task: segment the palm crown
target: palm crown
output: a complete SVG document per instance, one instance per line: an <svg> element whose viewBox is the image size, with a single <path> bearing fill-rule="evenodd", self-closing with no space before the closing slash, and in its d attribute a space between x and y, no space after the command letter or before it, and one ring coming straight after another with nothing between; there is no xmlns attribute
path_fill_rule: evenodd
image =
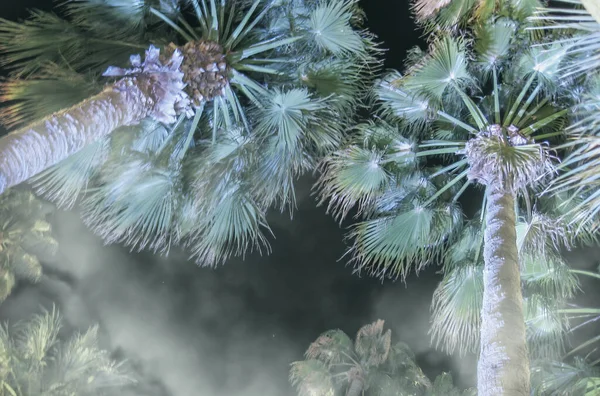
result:
<svg viewBox="0 0 600 396"><path fill-rule="evenodd" d="M374 45L369 34L357 27L363 17L354 0L331 0L326 2L294 0L216 1L216 0L149 1L135 2L81 0L66 2L63 12L69 19L62 19L51 13L35 12L30 20L20 23L0 21L3 64L12 70L11 77L1 86L8 107L1 114L8 125L21 126L27 120L42 119L42 124L25 127L3 138L10 154L5 166L21 178L28 178L25 169L38 169L43 172L33 180L38 191L63 206L71 207L82 194L83 220L108 242L123 242L135 248L148 248L165 253L176 241L189 246L200 263L213 265L250 249L269 249L264 232L269 230L265 218L266 209L275 204L282 208L294 205L293 180L338 146L343 136L344 125L354 115L367 70L375 66ZM43 118L49 113L74 106L52 116L60 126L71 121L70 114L82 112L98 120L61 129L60 136L73 134L78 148L74 153L60 147L53 149L56 155L31 153L33 149L21 144L39 125L49 125ZM147 48L144 60L139 55L130 56L130 68L110 67L107 65L122 64L128 55ZM100 74L118 79L102 91ZM46 170L55 158L65 158L61 163ZM132 95L124 99L114 95L122 91ZM95 109L96 103L119 103ZM83 131L94 137L82 139Z"/></svg>

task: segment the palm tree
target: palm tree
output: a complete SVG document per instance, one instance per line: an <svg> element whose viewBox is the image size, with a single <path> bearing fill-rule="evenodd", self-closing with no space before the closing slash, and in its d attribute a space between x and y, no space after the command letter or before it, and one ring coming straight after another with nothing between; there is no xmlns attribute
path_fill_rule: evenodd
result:
<svg viewBox="0 0 600 396"><path fill-rule="evenodd" d="M367 272L380 278L405 276L412 266L418 271L426 264L442 259L448 247L456 243L465 224L464 215L458 204L459 197L475 202L482 197L479 235L483 240L483 293L481 302L480 355L478 366L478 395L528 395L530 391L529 366L517 239L517 208L523 203L527 220L533 219L532 197L545 177L552 174L554 154L548 148L560 140L566 121L567 105L561 104L569 80L559 80L557 69L566 51L558 44L549 50L532 47L530 38L523 30L524 25L506 17L495 17L474 27L472 31L455 30L451 32L441 30L433 37L428 51L414 50L409 57L405 74L391 72L376 86L376 93L382 105L384 121L359 124L344 149L329 156L323 163L319 188L322 201L329 199L329 210L342 220L356 203L357 214L365 219L354 226L349 237L354 241L348 252L357 272Z"/></svg>
<svg viewBox="0 0 600 396"><path fill-rule="evenodd" d="M392 345L391 330L384 331L384 321L378 320L359 329L354 342L341 330L329 330L320 335L310 346L306 352L305 360L294 362L290 371L290 381L297 389L299 396L336 396L340 395L351 396L367 395L378 396L419 396L466 395L472 391L461 392L454 388L450 374L441 374L432 384L415 363L415 358L409 347L401 342Z"/></svg>
<svg viewBox="0 0 600 396"><path fill-rule="evenodd" d="M354 115L371 69L377 66L373 37L359 27L363 17L356 0L227 0L146 0L133 2L83 0L66 2L60 10L67 18L35 10L29 20L19 23L0 20L0 49L4 56L0 63L12 72L0 89L7 104L0 116L8 126L18 128L0 139L0 191L33 177L37 191L63 207L72 207L83 194L82 207L85 222L109 243L121 242L138 249L147 248L164 253L177 241L190 247L200 264L215 265L233 254L243 254L250 249L267 250L265 210L274 204L294 207L293 180L338 146L346 124ZM128 69L109 65L122 65L131 53Z"/></svg>
<svg viewBox="0 0 600 396"><path fill-rule="evenodd" d="M46 219L48 211L44 204L29 191L17 190L13 189L0 196L0 302L5 300L11 292L17 279L24 279L34 282L41 280L42 268L39 260L51 258L56 252L58 244L51 234L51 226Z"/></svg>
<svg viewBox="0 0 600 396"><path fill-rule="evenodd" d="M123 365L110 359L108 352L99 348L97 337L97 327L91 327L86 332L74 335L64 342L59 339L61 319L57 311L53 308L11 328L6 324L0 328L0 394L8 396L65 396L70 395L93 396L107 395L135 382Z"/></svg>

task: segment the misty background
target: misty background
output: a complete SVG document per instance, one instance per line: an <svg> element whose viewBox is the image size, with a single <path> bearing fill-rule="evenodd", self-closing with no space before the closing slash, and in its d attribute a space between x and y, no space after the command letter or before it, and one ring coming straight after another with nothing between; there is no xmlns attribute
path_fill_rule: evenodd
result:
<svg viewBox="0 0 600 396"><path fill-rule="evenodd" d="M431 379L443 371L451 371L459 387L475 385L475 356L451 357L432 349L428 335L431 297L441 277L436 273L440 268L432 265L417 276L411 275L405 284L356 276L341 258L345 250L343 239L345 230L316 205L310 189L315 180L309 175L300 179L297 186L298 208L291 221L287 212L272 211L267 218L276 238L271 240L272 254L265 256L255 254L231 260L215 269L201 268L187 260L186 252L174 250L166 258L146 252L134 253L120 246L106 246L83 225L76 211L56 211L51 220L61 249L56 259L44 263L44 276L40 284L21 283L0 307L0 320L18 321L40 311L40 306L57 305L64 318L64 334L96 324L100 325L101 345L120 359L127 359L140 377L141 385L126 396L290 396L295 394L288 383L289 363L301 359L310 342L327 329L340 328L352 337L361 326L377 319L385 320L395 340L406 342L417 355L417 362ZM407 49L421 41L410 17L407 0L362 0L369 29L378 35L386 51L386 67L400 69ZM13 20L27 17L27 8L52 9L53 0L0 0L0 17ZM590 269L597 267L597 250L570 253L573 266ZM597 306L598 295L588 293L579 298L582 304ZM585 281L584 290L598 289L596 283Z"/></svg>

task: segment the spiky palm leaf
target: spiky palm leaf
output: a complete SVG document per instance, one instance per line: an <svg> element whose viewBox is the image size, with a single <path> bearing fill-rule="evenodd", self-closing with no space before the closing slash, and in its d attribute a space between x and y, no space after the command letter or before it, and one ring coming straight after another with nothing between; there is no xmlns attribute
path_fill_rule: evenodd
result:
<svg viewBox="0 0 600 396"><path fill-rule="evenodd" d="M27 395L31 394L53 396L72 394L87 396L101 395L108 391L114 391L134 383L134 379L122 363L111 359L108 352L99 348L98 343L97 327L90 328L84 333L76 334L65 342L58 338L62 319L54 307L51 311L45 311L12 328L7 323L0 329L1 361L0 379L2 383L2 394L19 395Z"/></svg>

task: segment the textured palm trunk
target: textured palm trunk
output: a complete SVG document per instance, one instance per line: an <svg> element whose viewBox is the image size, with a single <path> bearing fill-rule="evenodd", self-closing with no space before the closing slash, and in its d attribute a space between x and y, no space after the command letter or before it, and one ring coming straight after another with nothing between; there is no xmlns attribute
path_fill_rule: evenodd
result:
<svg viewBox="0 0 600 396"><path fill-rule="evenodd" d="M526 329L524 321L523 304L516 237L516 221L514 207L514 194L509 192L499 183L490 183L487 188L488 192L484 252L485 265L484 274L484 292L482 312L481 343L478 371L478 396L530 396L530 380L529 361L526 340Z"/></svg>
<svg viewBox="0 0 600 396"><path fill-rule="evenodd" d="M362 380L358 378L354 378L350 384L350 385L347 391L346 396L361 396L364 386L364 384Z"/></svg>
<svg viewBox="0 0 600 396"><path fill-rule="evenodd" d="M125 78L96 95L70 108L51 115L33 124L0 138L0 194L6 189L24 181L75 153L88 144L122 126L137 124L151 112L154 100L129 78Z"/></svg>
<svg viewBox="0 0 600 396"><path fill-rule="evenodd" d="M223 60L222 48L216 44L208 42L190 42L180 49L172 44L161 57L159 48L151 46L146 52L144 62L139 55L131 56L131 69L109 67L104 76L123 77L100 93L68 109L58 112L28 126L0 138L0 194L10 187L20 183L58 163L81 149L86 145L110 133L119 127L138 124L142 119L149 116L158 121L168 124L174 122L176 114L184 112L189 116L193 113L189 99L191 94L196 104L223 93L223 89L228 82L226 78L227 68Z"/></svg>

